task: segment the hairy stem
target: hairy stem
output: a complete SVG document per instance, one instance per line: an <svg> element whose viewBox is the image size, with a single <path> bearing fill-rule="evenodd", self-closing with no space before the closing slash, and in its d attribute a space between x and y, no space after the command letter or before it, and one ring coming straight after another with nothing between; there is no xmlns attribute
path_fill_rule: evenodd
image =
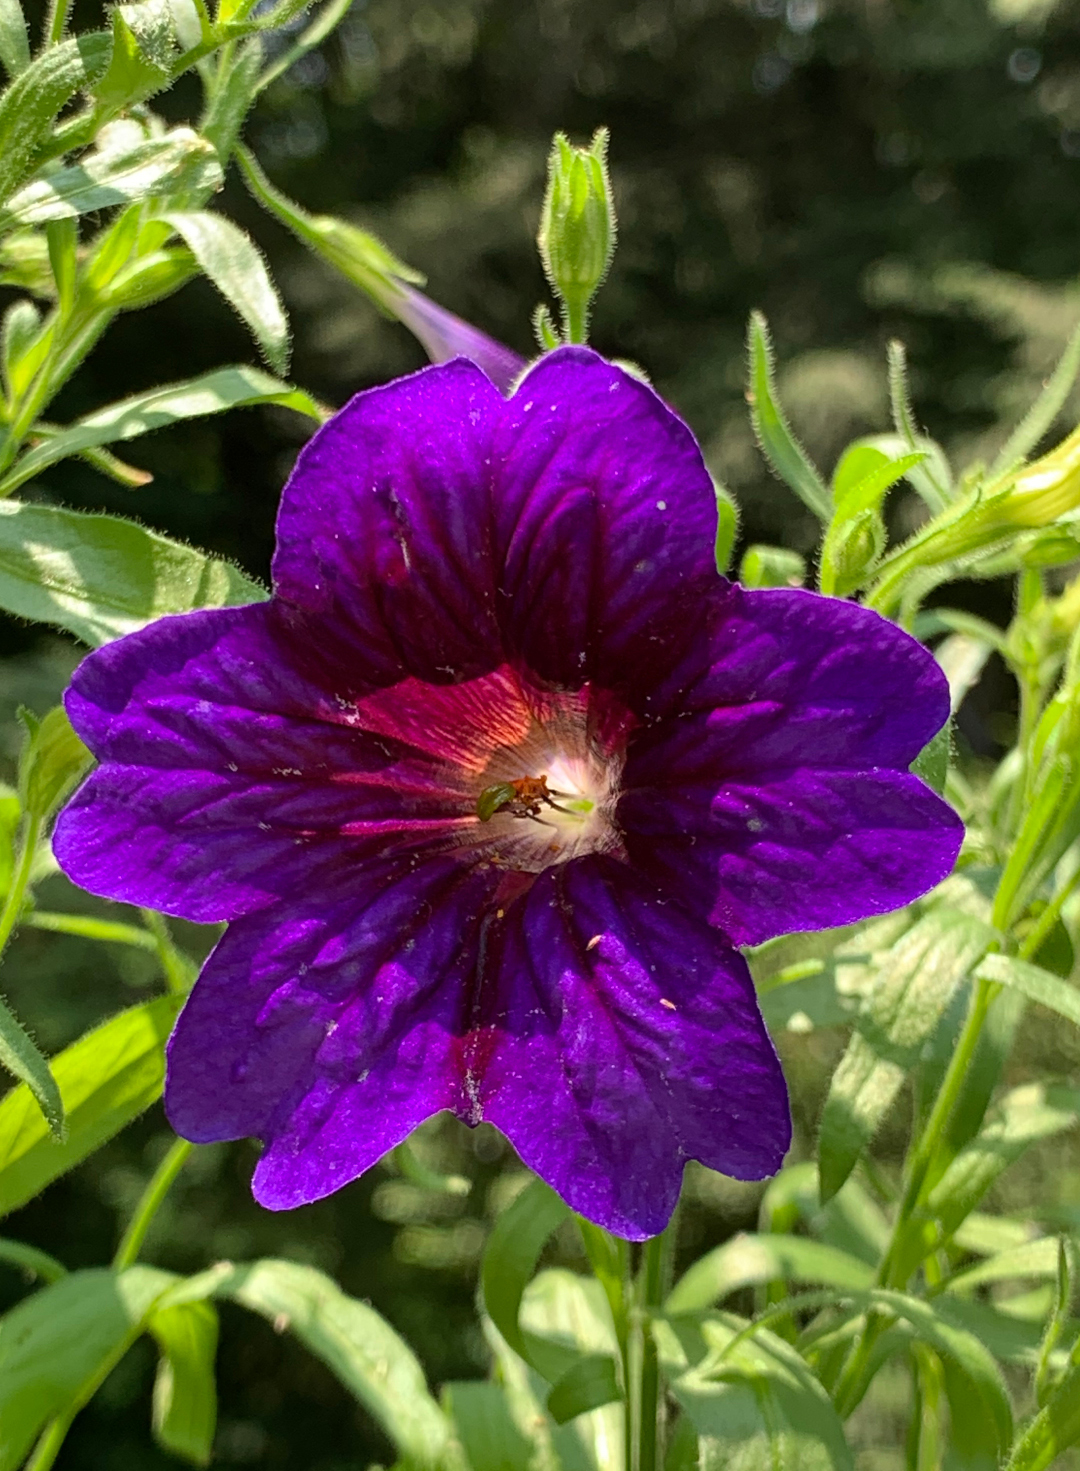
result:
<svg viewBox="0 0 1080 1471"><path fill-rule="evenodd" d="M136 1261L150 1226L174 1181L193 1150L194 1146L186 1140L176 1139L151 1178L122 1237L112 1262L114 1271L122 1271Z"/></svg>
<svg viewBox="0 0 1080 1471"><path fill-rule="evenodd" d="M0 915L0 956L4 952L19 919L27 891L41 833L42 819L37 815L28 817L24 827L14 875Z"/></svg>

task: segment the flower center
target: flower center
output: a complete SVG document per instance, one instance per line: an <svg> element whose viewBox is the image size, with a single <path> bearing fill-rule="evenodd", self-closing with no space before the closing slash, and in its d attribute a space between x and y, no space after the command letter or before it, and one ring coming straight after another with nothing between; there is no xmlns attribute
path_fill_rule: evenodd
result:
<svg viewBox="0 0 1080 1471"><path fill-rule="evenodd" d="M539 690L520 672L505 665L488 675L457 685L433 686L412 678L366 697L349 712L350 723L391 739L409 754L388 767L350 778L396 789L406 829L413 825L426 842L444 843L494 867L531 874L595 851L625 857L615 815L627 742L636 721L613 697L588 685L576 691Z"/></svg>
<svg viewBox="0 0 1080 1471"><path fill-rule="evenodd" d="M497 748L477 780L476 808L477 824L463 839L470 848L484 850L483 857L494 865L533 873L591 852L621 853L622 843L614 821L622 754L603 752L589 736L583 711L563 712L547 725L535 721L523 742Z"/></svg>

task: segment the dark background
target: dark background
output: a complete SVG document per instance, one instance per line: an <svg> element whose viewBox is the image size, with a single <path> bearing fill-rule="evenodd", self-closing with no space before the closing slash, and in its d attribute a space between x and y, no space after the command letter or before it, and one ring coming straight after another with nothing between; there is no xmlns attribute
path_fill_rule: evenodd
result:
<svg viewBox="0 0 1080 1471"><path fill-rule="evenodd" d="M357 0L337 35L266 92L246 134L275 182L310 209L342 213L375 230L406 260L428 274L431 295L524 353L532 351L529 316L545 291L533 244L550 134L559 127L580 140L607 123L621 231L619 251L596 313L593 341L604 353L636 359L700 435L713 469L740 497L747 536L809 549L815 532L801 506L766 473L752 443L742 400L744 320L755 305L768 313L777 342L782 390L798 429L827 473L849 437L885 425L884 343L897 334L909 344L917 414L962 461L987 454L1037 389L1080 314L1080 6L1012 0ZM171 1197L148 1246L149 1259L183 1270L269 1252L315 1263L376 1304L417 1348L434 1382L485 1372L472 1298L484 1223L514 1179L496 1135L436 1124L423 1142L432 1162L476 1178L467 1201L431 1195L381 1170L323 1204L279 1218L255 1208L246 1189L254 1156L250 1146L201 1150ZM50 471L46 492L78 506L122 511L230 557L266 577L278 493L306 429L286 412L245 410L136 443L125 456L155 473L152 486L129 493L76 464ZM223 1309L219 1464L344 1471L393 1454L327 1372L260 1322ZM294 380L335 405L362 387L421 364L416 343L258 212L234 176L218 204L248 226L268 254L294 320ZM243 330L204 281L119 322L52 411L62 420L134 391L254 355ZM78 1266L101 1263L168 1138L157 1111L3 1227ZM8 969L11 997L50 1050L154 984L145 958L32 932L19 939ZM147 1471L175 1464L152 1446L147 1426L152 1353L144 1343L126 1359L76 1426L58 1464L63 1471ZM21 699L40 711L55 700L77 651L9 621L0 676L6 710ZM683 1249L697 1251L754 1220L757 1190L694 1172ZM789 1057L804 1148L838 1041L815 1033ZM1010 724L1010 689L999 679L968 735L990 752ZM1006 618L1007 588L951 594ZM1050 1069L1076 1067L1050 1028L1038 1041ZM41 900L50 908L90 905L55 878ZM161 109L179 120L196 111L196 92L179 87ZM4 1301L22 1289L2 1268ZM183 932L195 949L209 937Z"/></svg>

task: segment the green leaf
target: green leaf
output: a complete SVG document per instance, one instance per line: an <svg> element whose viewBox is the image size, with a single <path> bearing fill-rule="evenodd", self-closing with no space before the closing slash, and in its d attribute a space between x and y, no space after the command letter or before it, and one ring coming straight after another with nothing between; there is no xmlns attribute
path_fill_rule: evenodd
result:
<svg viewBox="0 0 1080 1471"><path fill-rule="evenodd" d="M14 302L4 315L0 350L2 354L4 382L10 395L19 396L28 388L47 352L53 334L51 329L43 330L41 315L33 302L25 298Z"/></svg>
<svg viewBox="0 0 1080 1471"><path fill-rule="evenodd" d="M952 736L951 716L911 764L910 770L940 796L944 793L947 779L951 752Z"/></svg>
<svg viewBox="0 0 1080 1471"><path fill-rule="evenodd" d="M186 189L212 189L220 186L222 173L215 149L191 129L182 127L124 151L86 154L79 163L70 165L31 182L14 194L0 212L0 231L57 220Z"/></svg>
<svg viewBox="0 0 1080 1471"><path fill-rule="evenodd" d="M195 257L200 267L250 329L268 363L280 374L287 370L290 340L289 326L285 312L262 255L248 235L231 221L222 216L206 211L171 212L164 217L182 238Z"/></svg>
<svg viewBox="0 0 1080 1471"><path fill-rule="evenodd" d="M92 90L100 113L111 115L144 100L168 85L177 48L171 7L167 0L139 0L139 4L117 4L112 12L113 32L113 48L108 68Z"/></svg>
<svg viewBox="0 0 1080 1471"><path fill-rule="evenodd" d="M735 1342L746 1322L735 1315L715 1313L696 1323L656 1324L657 1341L671 1392L701 1437L698 1464L705 1471L852 1471L854 1462L838 1416L828 1396L799 1354L788 1344L763 1328Z"/></svg>
<svg viewBox="0 0 1080 1471"><path fill-rule="evenodd" d="M241 128L255 96L263 57L262 42L256 37L243 42L229 59L219 51L217 64L224 67L224 75L219 71L207 109L199 125L199 133L213 144L222 160L231 158Z"/></svg>
<svg viewBox="0 0 1080 1471"><path fill-rule="evenodd" d="M1053 1464L1063 1452L1080 1441L1080 1340L1072 1353L1067 1372L1049 1399L1020 1437L1005 1467L1005 1471L1042 1471Z"/></svg>
<svg viewBox="0 0 1080 1471"><path fill-rule="evenodd" d="M671 1315L699 1312L736 1290L777 1280L822 1284L839 1288L867 1289L874 1281L874 1270L867 1263L834 1247L807 1238L781 1234L748 1234L740 1233L696 1261L674 1287L664 1306L665 1313Z"/></svg>
<svg viewBox="0 0 1080 1471"><path fill-rule="evenodd" d="M429 1392L421 1368L412 1351L373 1308L346 1295L330 1278L313 1268L286 1261L268 1259L237 1268L217 1289L218 1295L228 1297L267 1319L280 1331L291 1331L335 1373L348 1390L365 1406L412 1468L455 1468L462 1462L451 1424Z"/></svg>
<svg viewBox="0 0 1080 1471"><path fill-rule="evenodd" d="M67 1270L62 1263L44 1252L24 1243L7 1238L0 1238L0 1261L17 1268L23 1273L36 1275L46 1283L57 1281L67 1274Z"/></svg>
<svg viewBox="0 0 1080 1471"><path fill-rule="evenodd" d="M85 772L93 759L88 749L75 732L63 706L54 706L40 721L36 720L20 755L19 770L20 801L27 813L44 821L53 814Z"/></svg>
<svg viewBox="0 0 1080 1471"><path fill-rule="evenodd" d="M1031 407L1003 445L987 473L990 480L1004 476L1017 467L1037 445L1053 424L1064 406L1080 371L1080 325L1073 330L1061 358Z"/></svg>
<svg viewBox="0 0 1080 1471"><path fill-rule="evenodd" d="M0 998L0 1064L25 1086L33 1100L52 1138L60 1142L64 1136L64 1107L60 1092L47 1060L37 1047L9 1007Z"/></svg>
<svg viewBox="0 0 1080 1471"><path fill-rule="evenodd" d="M509 1346L531 1366L536 1367L519 1323L519 1314L525 1289L536 1268L543 1247L549 1237L570 1215L569 1209L553 1190L539 1179L533 1179L496 1221L486 1248L481 1271L482 1294L486 1311ZM556 1374L546 1377L557 1378L565 1369L561 1365Z"/></svg>
<svg viewBox="0 0 1080 1471"><path fill-rule="evenodd" d="M556 1382L547 1398L547 1409L557 1424L561 1425L581 1415L623 1399L614 1356L610 1353L583 1354Z"/></svg>
<svg viewBox="0 0 1080 1471"><path fill-rule="evenodd" d="M1058 1270L1059 1243L1056 1237L1046 1237L1004 1250L985 1260L952 1275L945 1284L945 1290L951 1293L968 1291L991 1282L1027 1277L1055 1278Z"/></svg>
<svg viewBox="0 0 1080 1471"><path fill-rule="evenodd" d="M480 1381L451 1382L443 1388L444 1407L452 1419L464 1449L471 1471L533 1471L533 1446L514 1420L506 1394L499 1384Z"/></svg>
<svg viewBox="0 0 1080 1471"><path fill-rule="evenodd" d="M1080 1111L1080 1090L1055 1087L1033 1082L1014 1089L1001 1099L983 1130L954 1158L927 1198L927 1208L941 1221L946 1233L951 1233L980 1201L1000 1174L1034 1142L1075 1127Z"/></svg>
<svg viewBox="0 0 1080 1471"><path fill-rule="evenodd" d="M621 1397L615 1364L618 1347L607 1298L599 1280L562 1269L548 1269L538 1274L525 1288L520 1313L521 1334L537 1374L554 1386L547 1396L547 1408L555 1420L575 1414L574 1427L596 1465L622 1467L623 1409L612 1401Z"/></svg>
<svg viewBox="0 0 1080 1471"><path fill-rule="evenodd" d="M967 1411L965 1419L968 1436L979 1445L989 1445L995 1452L991 1464L996 1465L1012 1440L1012 1412L1007 1390L992 1355L977 1337L939 1315L931 1305L898 1292L878 1288L870 1295L875 1307L893 1314L907 1324L917 1338L935 1349L947 1370L947 1390L952 1408L963 1403ZM982 1426L981 1432L972 1428Z"/></svg>
<svg viewBox="0 0 1080 1471"><path fill-rule="evenodd" d="M0 1471L15 1471L45 1425L57 1415L72 1413L85 1404L139 1334L148 1311L173 1280L171 1274L138 1265L119 1275L102 1268L72 1273L24 1299L0 1320Z"/></svg>
<svg viewBox="0 0 1080 1471"><path fill-rule="evenodd" d="M994 954L986 957L976 971L977 978L1007 986L1019 991L1028 998L1048 1008L1075 1024L1080 1025L1080 992L1072 985L1040 967L1011 956Z"/></svg>
<svg viewBox="0 0 1080 1471"><path fill-rule="evenodd" d="M146 1325L162 1350L153 1393L153 1432L156 1440L168 1452L201 1467L210 1464L217 1416L217 1401L214 1368L218 1337L218 1316L216 1308L206 1300L160 1307L151 1314Z"/></svg>
<svg viewBox="0 0 1080 1471"><path fill-rule="evenodd" d="M30 51L25 19L19 0L0 0L0 57L12 80L30 65Z"/></svg>
<svg viewBox="0 0 1080 1471"><path fill-rule="evenodd" d="M57 625L95 647L142 627L161 616L197 608L241 605L266 599L266 592L236 568L115 516L81 514L49 506L24 504L0 501L0 607L30 620Z"/></svg>
<svg viewBox="0 0 1080 1471"><path fill-rule="evenodd" d="M834 524L850 519L861 511L879 508L886 492L913 469L927 459L925 451L915 451L893 458L874 445L857 442L846 451L837 465L833 479L833 495L836 507Z"/></svg>
<svg viewBox="0 0 1080 1471"><path fill-rule="evenodd" d="M67 1134L63 1144L55 1144L27 1086L18 1086L0 1101L0 1215L8 1213L28 1201L106 1142L160 1097L164 1078L164 1045L179 1008L179 998L164 996L117 1014L53 1058L52 1069L66 1112Z"/></svg>
<svg viewBox="0 0 1080 1471"><path fill-rule="evenodd" d="M112 50L112 38L108 33L88 33L49 47L25 68L0 97L0 202L5 201L22 181L40 145L48 136L57 113L77 91L89 85L104 71Z"/></svg>
<svg viewBox="0 0 1080 1471"><path fill-rule="evenodd" d="M713 483L717 506L717 530L715 544L715 559L718 572L722 575L727 575L730 566L738 533L739 521L739 513L737 504L730 492L714 479Z"/></svg>
<svg viewBox="0 0 1080 1471"><path fill-rule="evenodd" d="M750 588L802 587L806 576L806 561L800 554L787 548L762 544L755 544L748 547L741 558L737 580L743 585Z"/></svg>
<svg viewBox="0 0 1080 1471"><path fill-rule="evenodd" d="M866 997L847 1050L833 1076L822 1116L819 1143L819 1160L822 1200L827 1200L841 1187L894 1101L908 1072L913 1068L958 985L996 939L995 931L981 919L941 906L930 911L902 936L883 962L871 991Z"/></svg>
<svg viewBox="0 0 1080 1471"><path fill-rule="evenodd" d="M48 466L90 448L131 439L181 421L220 413L234 408L275 403L321 422L324 416L308 395L248 365L219 369L195 379L167 385L106 406L66 427L26 454L0 484L0 494L6 494L31 479Z"/></svg>
<svg viewBox="0 0 1080 1471"><path fill-rule="evenodd" d="M753 312L750 318L748 330L749 380L747 394L754 431L764 456L773 470L824 523L832 519L833 508L829 491L804 450L793 435L776 394L772 350L767 324L761 313Z"/></svg>
<svg viewBox="0 0 1080 1471"><path fill-rule="evenodd" d="M907 452L918 452L929 449L926 462L905 472L914 488L935 515L944 510L951 500L951 474L944 456L938 447L919 433L911 405L907 375L906 349L900 341L889 341L887 351L889 395L894 424L898 437Z"/></svg>

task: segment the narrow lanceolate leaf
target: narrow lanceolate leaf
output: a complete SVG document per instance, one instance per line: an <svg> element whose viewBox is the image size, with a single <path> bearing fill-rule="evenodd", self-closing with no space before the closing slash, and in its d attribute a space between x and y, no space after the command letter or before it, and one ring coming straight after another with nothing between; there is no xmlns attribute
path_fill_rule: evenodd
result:
<svg viewBox="0 0 1080 1471"><path fill-rule="evenodd" d="M91 754L72 727L63 706L55 706L35 725L20 758L19 780L21 802L28 813L44 821L50 817L85 771L92 760Z"/></svg>
<svg viewBox="0 0 1080 1471"><path fill-rule="evenodd" d="M608 1300L599 1280L563 1269L548 1269L538 1274L528 1285L523 1296L520 1317L523 1339L537 1372L553 1386L546 1398L547 1413L559 1424L590 1411L602 1411L582 1432L592 1440L594 1454L606 1444L608 1453L595 1455L599 1464L621 1467L624 1463L616 1447L622 1424L622 1410L615 1402L623 1398L616 1362L618 1347Z"/></svg>
<svg viewBox="0 0 1080 1471"><path fill-rule="evenodd" d="M0 213L0 232L20 226L33 226L181 190L219 187L222 177L220 163L212 146L189 128L178 128L160 138L148 140L125 152L88 153L81 161L28 184L13 195Z"/></svg>
<svg viewBox="0 0 1080 1471"><path fill-rule="evenodd" d="M0 607L18 616L60 627L95 647L139 628L161 616L197 608L231 606L264 600L266 592L231 565L153 533L132 522L106 515L86 515L57 508L0 501Z"/></svg>
<svg viewBox="0 0 1080 1471"><path fill-rule="evenodd" d="M108 405L55 433L24 456L0 484L0 494L8 494L52 464L100 445L129 440L176 422L213 415L233 408L267 404L284 406L319 422L325 417L309 395L253 367L235 366L219 369L195 379L169 385Z"/></svg>
<svg viewBox="0 0 1080 1471"><path fill-rule="evenodd" d="M330 1278L313 1268L285 1261L265 1260L238 1268L218 1286L218 1296L226 1296L263 1316L281 1330L291 1331L335 1373L381 1426L404 1461L414 1468L453 1468L463 1464L450 1422L429 1392L422 1369L409 1347L373 1308L346 1295Z"/></svg>
<svg viewBox="0 0 1080 1471"><path fill-rule="evenodd" d="M771 346L766 321L760 313L753 312L748 327L749 381L747 395L753 427L762 451L773 470L823 522L830 522L833 512L830 494L821 477L791 430L777 396L774 378Z"/></svg>
<svg viewBox="0 0 1080 1471"><path fill-rule="evenodd" d="M472 1471L532 1471L534 1450L533 1445L516 1422L505 1390L501 1384L481 1381L466 1381L447 1384L443 1388L444 1404L452 1419Z"/></svg>
<svg viewBox="0 0 1080 1471"><path fill-rule="evenodd" d="M162 1352L154 1385L152 1429L156 1440L167 1451L198 1466L210 1465L217 1414L215 1359L218 1336L218 1313L212 1302L198 1301L156 1308L146 1324Z"/></svg>
<svg viewBox="0 0 1080 1471"><path fill-rule="evenodd" d="M142 1330L147 1313L175 1279L168 1273L137 1265L119 1274L101 1268L72 1273L23 1300L0 1320L0 1471L16 1471L45 1425L55 1417L76 1411L88 1400Z"/></svg>
<svg viewBox="0 0 1080 1471"><path fill-rule="evenodd" d="M64 1129L64 1109L60 1092L47 1061L5 1002L0 999L0 1065L26 1087L28 1098L32 1098L53 1139L62 1140Z"/></svg>
<svg viewBox="0 0 1080 1471"><path fill-rule="evenodd" d="M47 137L58 113L76 92L92 83L104 70L111 52L112 40L109 34L101 32L87 34L49 47L25 69L0 97L0 202L5 201L24 179L39 146Z"/></svg>
<svg viewBox="0 0 1080 1471"><path fill-rule="evenodd" d="M952 1232L978 1204L1000 1174L1033 1143L1075 1127L1080 1115L1080 1090L1035 1083L1013 1089L1000 1100L982 1131L957 1154L927 1198L927 1207L941 1222L946 1232Z"/></svg>
<svg viewBox="0 0 1080 1471"><path fill-rule="evenodd" d="M111 116L154 94L168 84L177 47L170 0L138 0L133 4L117 4L112 11L113 46L109 66L94 88L92 93L98 112Z"/></svg>
<svg viewBox="0 0 1080 1471"><path fill-rule="evenodd" d="M278 373L287 371L290 340L289 326L284 309L261 253L247 234L226 217L206 211L172 212L165 217L193 253L200 267L250 329L267 362Z"/></svg>
<svg viewBox="0 0 1080 1471"><path fill-rule="evenodd" d="M881 965L878 976L861 1009L850 1044L833 1077L822 1116L819 1144L819 1162L822 1200L828 1200L847 1179L862 1150L870 1142L962 979L995 940L995 930L975 917L944 907L932 910L898 941Z"/></svg>
<svg viewBox="0 0 1080 1471"><path fill-rule="evenodd" d="M673 1289L665 1304L665 1313L672 1315L702 1311L738 1289L777 1280L821 1284L842 1289L868 1289L874 1281L874 1270L867 1263L836 1248L811 1239L776 1233L755 1235L741 1234L709 1252L693 1264Z"/></svg>
<svg viewBox="0 0 1080 1471"><path fill-rule="evenodd" d="M532 1356L519 1323L519 1315L526 1286L534 1273L544 1244L557 1228L570 1214L568 1207L542 1180L534 1179L499 1217L489 1239L481 1271L482 1291L486 1310L499 1332L512 1349L531 1365Z"/></svg>
<svg viewBox="0 0 1080 1471"><path fill-rule="evenodd" d="M1008 438L988 471L988 478L995 479L1016 468L1038 444L1051 427L1064 406L1080 371L1080 327L1076 327L1072 333L1062 356L1034 403Z"/></svg>
<svg viewBox="0 0 1080 1471"><path fill-rule="evenodd" d="M953 1275L946 1283L948 1292L965 1292L987 1283L1020 1278L1052 1279L1058 1274L1059 1238L1045 1237L1000 1252L975 1265Z"/></svg>
<svg viewBox="0 0 1080 1471"><path fill-rule="evenodd" d="M0 58L12 80L30 64L30 54L26 23L19 0L0 0Z"/></svg>
<svg viewBox="0 0 1080 1471"><path fill-rule="evenodd" d="M1054 1464L1063 1452L1080 1442L1080 1340L1071 1353L1066 1372L1046 1403L1020 1437L1004 1471L1042 1471Z"/></svg>
<svg viewBox="0 0 1080 1471"><path fill-rule="evenodd" d="M657 1324L657 1341L671 1392L700 1437L697 1464L704 1471L848 1471L855 1465L840 1420L826 1392L795 1348L763 1328L736 1342L746 1321L731 1314L716 1313L691 1326Z"/></svg>
<svg viewBox="0 0 1080 1471"><path fill-rule="evenodd" d="M53 1058L52 1068L66 1114L67 1133L63 1143L55 1143L28 1087L20 1085L0 1100L0 1216L19 1207L88 1156L159 1098L164 1080L164 1046L180 1005L178 998L165 995L114 1016Z"/></svg>
<svg viewBox="0 0 1080 1471"><path fill-rule="evenodd" d="M1068 982L1036 965L1005 955L996 954L985 957L975 974L982 979L1011 987L1077 1025L1080 1025L1080 991Z"/></svg>

